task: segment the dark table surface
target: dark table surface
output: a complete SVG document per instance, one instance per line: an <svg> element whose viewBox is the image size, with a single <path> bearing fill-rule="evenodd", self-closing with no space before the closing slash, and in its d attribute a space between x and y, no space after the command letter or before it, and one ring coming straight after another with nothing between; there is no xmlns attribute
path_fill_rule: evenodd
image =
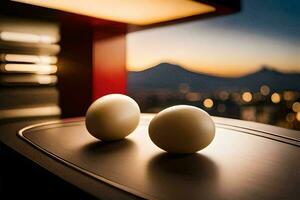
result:
<svg viewBox="0 0 300 200"><path fill-rule="evenodd" d="M124 140L112 143L103 143L90 136L85 129L83 118L63 120L53 123L48 123L41 126L35 126L23 131L23 139L16 134L21 128L39 122L33 121L12 123L0 126L0 137L1 145L14 151L31 162L36 164L62 180L73 185L79 190L100 199L134 199L138 198L157 199L287 199L298 199L300 194L300 132L252 122L214 117L217 127L216 137L209 147L192 155L176 156L165 153L154 145L148 136L147 130L148 124L153 115L143 113L141 122L137 130Z"/></svg>

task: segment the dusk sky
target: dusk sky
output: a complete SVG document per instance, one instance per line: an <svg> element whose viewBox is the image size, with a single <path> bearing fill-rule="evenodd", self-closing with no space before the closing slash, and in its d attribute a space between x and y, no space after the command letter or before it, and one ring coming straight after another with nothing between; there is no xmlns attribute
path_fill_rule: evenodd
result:
<svg viewBox="0 0 300 200"><path fill-rule="evenodd" d="M189 70L223 76L238 76L258 70L261 66L266 65L281 71L300 71L300 0L242 0L242 12L226 16L222 16L175 25L145 30L128 34L127 39L127 69L134 71L144 70L161 62L168 62L181 65Z"/></svg>

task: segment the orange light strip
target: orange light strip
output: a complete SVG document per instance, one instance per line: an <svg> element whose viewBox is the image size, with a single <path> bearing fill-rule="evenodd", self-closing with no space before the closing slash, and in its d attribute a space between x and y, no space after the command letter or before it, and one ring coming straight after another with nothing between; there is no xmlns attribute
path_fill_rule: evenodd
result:
<svg viewBox="0 0 300 200"><path fill-rule="evenodd" d="M45 74L52 74L57 72L57 66L55 65L48 65L30 64L4 64L4 70L1 68L4 72L15 73L28 73Z"/></svg>
<svg viewBox="0 0 300 200"><path fill-rule="evenodd" d="M6 31L2 31L4 32L0 32L0 40L7 41L17 42L34 43L41 43L50 44L55 43L57 42L57 38L51 36L45 35L39 35L28 33L12 32Z"/></svg>
<svg viewBox="0 0 300 200"><path fill-rule="evenodd" d="M55 56L42 56L32 55L14 54L4 54L3 57L4 57L4 61L11 62L20 62L35 63L52 64L56 64L57 62L57 57Z"/></svg>

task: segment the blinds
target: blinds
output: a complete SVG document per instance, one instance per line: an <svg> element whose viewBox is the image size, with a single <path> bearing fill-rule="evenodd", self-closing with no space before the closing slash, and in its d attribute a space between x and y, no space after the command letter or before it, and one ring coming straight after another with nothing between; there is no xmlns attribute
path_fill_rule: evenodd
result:
<svg viewBox="0 0 300 200"><path fill-rule="evenodd" d="M57 55L60 51L60 47L58 43L60 39L59 32L59 28L58 24L51 22L42 22L30 20L24 20L1 17L0 20L0 122L10 120L38 117L59 117L61 113L59 105L59 93L56 87L58 81L57 74L58 69L57 62Z"/></svg>

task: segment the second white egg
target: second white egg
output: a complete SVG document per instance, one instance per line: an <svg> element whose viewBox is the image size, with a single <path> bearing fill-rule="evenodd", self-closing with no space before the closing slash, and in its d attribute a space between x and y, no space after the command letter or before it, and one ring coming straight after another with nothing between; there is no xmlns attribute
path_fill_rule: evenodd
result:
<svg viewBox="0 0 300 200"><path fill-rule="evenodd" d="M210 144L213 140L215 136L215 125L212 119L208 113L201 109L193 106L180 105L176 106L170 107L158 113L151 121L149 127L149 135L151 139L157 146L166 151L172 153L193 153L198 151L204 148Z"/></svg>

